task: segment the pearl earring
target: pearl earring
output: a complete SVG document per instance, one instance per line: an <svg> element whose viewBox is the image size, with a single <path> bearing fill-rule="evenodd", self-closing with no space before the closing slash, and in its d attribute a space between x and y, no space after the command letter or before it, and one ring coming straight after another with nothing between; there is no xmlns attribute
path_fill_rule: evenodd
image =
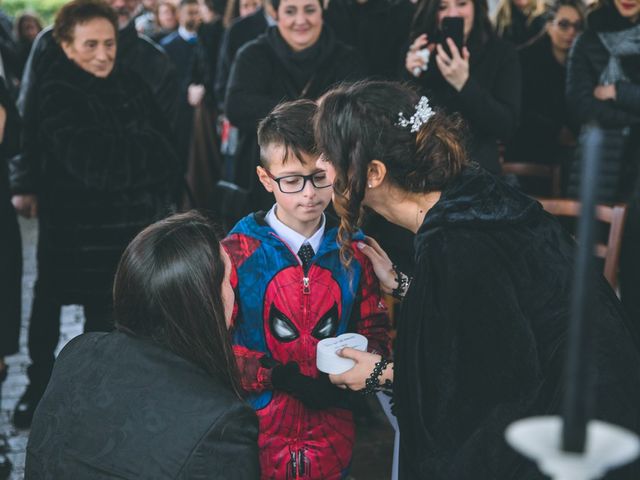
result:
<svg viewBox="0 0 640 480"><path fill-rule="evenodd" d="M370 182L368 185L368 188L372 188L372 184Z"/></svg>

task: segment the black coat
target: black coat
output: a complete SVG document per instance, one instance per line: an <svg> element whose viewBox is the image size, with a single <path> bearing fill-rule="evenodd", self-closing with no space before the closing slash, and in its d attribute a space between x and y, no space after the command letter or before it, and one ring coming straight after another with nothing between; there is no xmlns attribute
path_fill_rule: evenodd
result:
<svg viewBox="0 0 640 480"><path fill-rule="evenodd" d="M334 31L341 41L356 48L364 61L368 75L385 80L398 80L401 65L405 62L406 46L409 39L409 31L415 8L414 4L407 0L369 0L365 3L360 3L355 0L331 0L327 9L324 14L324 20Z"/></svg>
<svg viewBox="0 0 640 480"><path fill-rule="evenodd" d="M178 31L174 31L166 37L161 40L160 44L172 62L176 70L178 76L179 94L180 101L186 101L186 91L191 79L191 71L193 67L194 58L197 44L197 39L192 43L185 40L179 35Z"/></svg>
<svg viewBox="0 0 640 480"><path fill-rule="evenodd" d="M598 101L593 95L593 90L599 83L599 78L609 60L609 54L598 36L598 32L623 30L632 27L631 23L620 17L614 7L598 9L588 16L589 28L576 39L569 57L567 76L567 98L571 111L578 123L583 124L596 120L602 127L623 127L640 123L640 55L625 57L621 59L623 69L631 81L627 82L619 81L616 85L617 97L615 101Z"/></svg>
<svg viewBox="0 0 640 480"><path fill-rule="evenodd" d="M570 295L573 274L574 242L551 215L545 212L540 204L484 171L469 168L443 192L440 199L427 214L415 238L416 269L398 321L394 390L401 436L401 478L415 480L525 480L545 478L526 460L505 443L504 430L513 421L529 416L559 414L562 405ZM600 275L589 319L592 325L590 352L595 375L596 408L593 416L640 432L640 354L637 338L608 282ZM639 479L638 462L624 476L611 478Z"/></svg>
<svg viewBox="0 0 640 480"><path fill-rule="evenodd" d="M243 47L238 53L232 69L227 92L225 111L231 123L239 128L238 146L235 157L236 184L249 189L255 185L255 168L260 160L256 134L258 122L268 114L279 103L300 98L317 99L331 87L343 81L362 79L364 75L364 69L360 58L354 49L336 40L330 29L324 29L317 44L304 51L296 53L292 52L281 37L276 27L270 27L266 33ZM252 210L268 207L266 205L253 205Z"/></svg>
<svg viewBox="0 0 640 480"><path fill-rule="evenodd" d="M417 80L422 92L430 99L431 104L450 113L458 112L466 122L470 133L471 157L487 170L496 173L500 172L497 141L509 141L516 130L520 115L521 93L521 74L516 49L508 43L492 35L484 45L472 37L468 46L470 53L470 77L460 92L456 91L442 76L435 61L436 55L431 55L428 68Z"/></svg>
<svg viewBox="0 0 640 480"><path fill-rule="evenodd" d="M2 78L0 76L0 103L6 112L6 120L3 140L0 146L0 358L17 352L21 320L22 250L20 232L15 210L10 200L7 159L18 152L20 137L20 120L16 109Z"/></svg>
<svg viewBox="0 0 640 480"><path fill-rule="evenodd" d="M511 23L504 31L501 38L508 41L517 46L522 46L540 34L546 23L545 15L534 17L530 22L523 12L512 3L511 9L512 11L512 18Z"/></svg>
<svg viewBox="0 0 640 480"><path fill-rule="evenodd" d="M39 279L51 281L61 303L85 303L94 298L108 298L116 265L126 245L144 227L168 213L175 195L178 163L169 140L169 127L144 81L134 73L118 67L104 80L83 71L65 57L57 60L38 84L39 105L37 141L43 151L42 174L43 180L39 192L40 239L38 251Z"/></svg>
<svg viewBox="0 0 640 480"><path fill-rule="evenodd" d="M567 102L570 113L577 124L582 125L595 122L609 131L605 136L605 157L602 161L601 173L599 177L601 201L623 201L633 187L633 181L637 176L638 163L640 163L640 54L621 58L621 64L630 81L620 81L616 83L616 100L601 101L594 97L593 91L600 83L600 76L609 62L609 54L598 36L598 32L623 30L629 28L633 25L618 14L615 7L603 7L591 13L588 18L588 29L577 38L570 54L567 69ZM576 163L569 185L569 193L576 196L579 183L579 171ZM621 134L621 130L627 126L631 130L625 135Z"/></svg>
<svg viewBox="0 0 640 480"><path fill-rule="evenodd" d="M71 341L58 356L50 382L34 416L27 451L25 478L30 480L65 479L195 480L200 479L257 480L259 476L257 437L257 419L252 409L235 397L232 392L188 361L163 348L120 332L84 334Z"/></svg>
<svg viewBox="0 0 640 480"><path fill-rule="evenodd" d="M218 103L215 97L215 84L216 72L223 36L225 31L221 20L213 21L215 22L202 24L198 32L198 42L196 50L195 57L191 72L191 79L190 83L204 85L206 90L205 101L211 108L215 108Z"/></svg>
<svg viewBox="0 0 640 480"><path fill-rule="evenodd" d="M225 32L223 37L217 64L214 93L220 110L224 110L224 104L230 72L237 53L239 49L249 42L255 39L266 31L268 25L264 10L260 7L257 11L250 15L236 19Z"/></svg>
<svg viewBox="0 0 640 480"><path fill-rule="evenodd" d="M558 62L553 55L551 41L548 35L544 36L519 51L522 74L522 115L521 122L515 136L507 149L507 160L522 162L541 163L557 163L563 152L558 140L562 127L569 128L570 124L565 98L566 67Z"/></svg>
<svg viewBox="0 0 640 480"><path fill-rule="evenodd" d="M53 38L51 27L41 32L34 43L30 57L26 65L18 101L18 108L23 117L25 123L22 153L11 160L10 177L12 193L16 194L27 193L38 193L41 176L41 149L34 137L39 128L37 113L40 107L37 92L39 84L51 64L64 55L62 51ZM173 125L175 120L178 89L177 77L174 67L160 47L145 37L137 35L133 20L128 26L118 32L118 42L117 63L126 67L139 75L151 90L163 116Z"/></svg>
<svg viewBox="0 0 640 480"><path fill-rule="evenodd" d="M178 84L176 118L175 128L177 151L184 170L186 171L187 159L191 143L193 127L194 108L188 102L188 88L191 81L191 74L196 57L197 45L197 40L191 43L183 39L176 31L161 40L161 45L176 69L178 77Z"/></svg>

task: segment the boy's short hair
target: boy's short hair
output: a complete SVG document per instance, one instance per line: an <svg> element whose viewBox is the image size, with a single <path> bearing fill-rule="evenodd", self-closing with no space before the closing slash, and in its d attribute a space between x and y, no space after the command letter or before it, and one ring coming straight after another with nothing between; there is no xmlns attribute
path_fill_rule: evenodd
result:
<svg viewBox="0 0 640 480"><path fill-rule="evenodd" d="M191 5L199 5L198 0L180 0L179 4L179 8L180 8Z"/></svg>
<svg viewBox="0 0 640 480"><path fill-rule="evenodd" d="M302 153L313 154L317 153L317 149L313 129L313 118L317 110L317 105L311 100L302 99L279 104L261 121L258 127L258 143L260 147L260 159L262 166L266 167L272 159L266 158L265 151L269 145L284 145L284 156L281 161L285 163L291 151L299 161L303 163Z"/></svg>

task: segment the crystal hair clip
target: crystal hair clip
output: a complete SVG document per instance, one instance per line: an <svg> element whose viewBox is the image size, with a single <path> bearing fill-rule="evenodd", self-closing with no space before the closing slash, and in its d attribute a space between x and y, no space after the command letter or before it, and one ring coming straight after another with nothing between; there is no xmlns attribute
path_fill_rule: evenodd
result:
<svg viewBox="0 0 640 480"><path fill-rule="evenodd" d="M429 104L428 97L422 96L417 104L415 113L408 120L401 111L398 115L398 126L405 127L411 125L411 132L414 133L418 131L423 124L427 122L429 118L435 114L435 113Z"/></svg>

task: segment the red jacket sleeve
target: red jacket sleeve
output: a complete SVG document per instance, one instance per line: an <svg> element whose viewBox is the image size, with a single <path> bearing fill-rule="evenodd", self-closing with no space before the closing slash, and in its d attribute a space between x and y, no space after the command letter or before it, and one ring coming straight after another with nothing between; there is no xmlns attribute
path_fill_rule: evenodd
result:
<svg viewBox="0 0 640 480"><path fill-rule="evenodd" d="M251 350L241 345L233 345L233 349L237 364L242 388L247 393L259 393L267 389L272 389L271 378L272 369L264 367L261 362L261 358L265 356L264 352ZM230 282L235 294L234 304L231 323L232 330L237 321L240 316L238 301L238 278L234 255L230 254L230 249L228 243L223 240L222 245L229 255L231 262Z"/></svg>
<svg viewBox="0 0 640 480"><path fill-rule="evenodd" d="M247 393L259 393L268 389L272 389L271 378L272 368L265 368L260 361L265 356L264 352L260 352L252 350L240 345L234 345L233 349L240 374L240 378L242 389Z"/></svg>
<svg viewBox="0 0 640 480"><path fill-rule="evenodd" d="M378 280L374 272L370 262L356 247L355 252L355 257L362 267L362 274L359 289L359 304L353 307L358 309L358 316L356 326L356 331L368 338L368 351L380 354L385 357L389 357L391 352L390 331L390 323L387 308L382 298Z"/></svg>

